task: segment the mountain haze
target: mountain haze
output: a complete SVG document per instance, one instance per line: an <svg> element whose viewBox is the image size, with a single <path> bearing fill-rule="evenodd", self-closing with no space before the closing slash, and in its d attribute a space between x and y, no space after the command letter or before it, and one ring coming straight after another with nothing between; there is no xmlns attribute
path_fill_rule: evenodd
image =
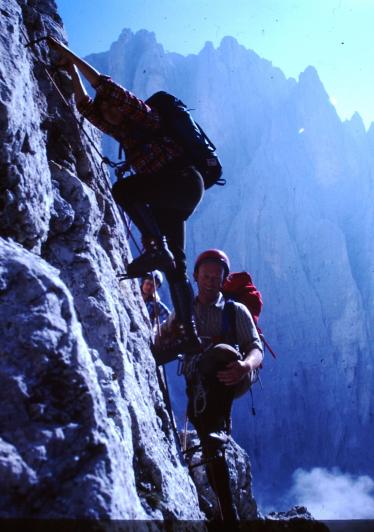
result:
<svg viewBox="0 0 374 532"><path fill-rule="evenodd" d="M267 354L262 373L263 391L258 385L254 391L257 416L251 417L246 399L236 406L234 434L250 455L254 466L255 491L265 503L275 494L279 496L289 485L291 475L296 468L337 467L350 473L374 475L372 456L373 438L374 252L373 235L374 225L374 126L366 131L358 113L345 123L340 120L314 68L310 66L296 79L287 79L279 69L230 37L224 38L216 50L209 41L199 54L186 57L165 51L153 34L144 30L134 33L125 29L107 52L89 56L87 61L144 99L161 88L179 96L188 106L214 142L223 164L227 186L210 189L189 223L187 239L190 270L196 254L209 247L220 247L230 255L233 270L250 270L266 304L259 324L278 356L275 362ZM176 411L182 412L183 385L176 377L172 383ZM111 140L104 139L104 150L110 156L116 158L117 148Z"/></svg>

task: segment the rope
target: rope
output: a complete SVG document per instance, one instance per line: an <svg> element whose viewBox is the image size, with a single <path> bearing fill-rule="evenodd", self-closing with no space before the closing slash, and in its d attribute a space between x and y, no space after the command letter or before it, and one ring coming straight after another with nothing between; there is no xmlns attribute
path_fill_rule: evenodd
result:
<svg viewBox="0 0 374 532"><path fill-rule="evenodd" d="M124 163L122 162L115 163L105 156L103 156L92 139L83 126L83 122L77 119L71 107L58 86L53 77L45 66L45 72L67 108L69 112L80 129L87 139L89 143L101 160L100 167L103 174L106 179L106 174L104 168L104 164L106 164L112 168L118 169L123 166ZM128 240L130 236L139 254L141 254L141 250L134 236L131 231L131 221L129 221L125 213L123 213L123 217L127 231L126 239ZM120 174L116 172L117 178Z"/></svg>
<svg viewBox="0 0 374 532"><path fill-rule="evenodd" d="M121 178L128 168L128 163L121 161L116 163L112 161L107 157L102 155L95 143L85 129L83 125L83 120L78 120L72 108L59 87L54 78L54 76L58 73L58 69L56 69L52 76L46 65L44 65L44 71L56 91L81 132L82 132L88 141L90 146L101 160L100 168L106 180L107 176L104 169L104 164L114 169L116 174L117 178ZM123 212L123 217L127 231L127 241L130 236L139 254L141 254L141 250L134 236L131 231L131 221L128 220L127 216ZM27 44L23 46L30 48L34 45L48 38L48 36L41 37L30 42L22 28L21 27L21 32Z"/></svg>
<svg viewBox="0 0 374 532"><path fill-rule="evenodd" d="M157 297L156 279L153 270L152 273L152 278L154 289L152 296L153 302L153 306L155 319L157 331L157 335L160 337L161 336L161 332L160 315L158 302Z"/></svg>
<svg viewBox="0 0 374 532"><path fill-rule="evenodd" d="M73 119L88 141L90 145L101 160L100 166L103 171L103 165L106 164L112 168L117 168L123 164L123 162L116 163L112 161L107 157L102 155L102 154L92 139L83 126L83 124L76 116L74 112L69 103L64 96L53 77L48 70L46 66L44 69L47 76L56 90L63 102L67 108Z"/></svg>
<svg viewBox="0 0 374 532"><path fill-rule="evenodd" d="M128 240L131 233L131 228L132 222L130 218L129 220L126 214L125 215L125 222L127 230L127 234L126 236L127 240ZM136 242L136 246L138 247L139 254L140 252L140 247L139 247ZM135 241L134 237L133 238Z"/></svg>
<svg viewBox="0 0 374 532"><path fill-rule="evenodd" d="M98 156L100 157L101 161L100 165L103 172L103 165L106 164L112 168L117 169L124 166L125 163L123 161L116 163L112 161L107 157L102 155L95 143L87 132L84 128L82 122L77 119L74 112L69 103L66 99L61 90L57 84L53 76L58 72L58 68L54 67L56 70L52 76L45 64L44 63L44 70L48 78L59 95L63 102L66 107L76 123L87 139L89 143ZM44 40L48 39L48 36L44 36L40 38L36 39L32 41L28 41L27 37L25 33L21 27L21 32L26 42L25 48L30 48L34 45ZM116 174L118 178L118 174L116 173Z"/></svg>
<svg viewBox="0 0 374 532"><path fill-rule="evenodd" d="M180 440L176 423L171 403L170 395L167 377L165 368L166 367L162 366L162 371L156 364L157 371L159 372L163 386L163 393L166 407L172 424L173 430L176 440L180 444ZM153 284L155 289L153 293L153 302L154 312L158 336L161 337L161 330L160 315L157 296L156 279L153 271L152 273Z"/></svg>
<svg viewBox="0 0 374 532"><path fill-rule="evenodd" d="M187 382L191 384L193 391L192 390L193 398L193 407L195 416L200 415L206 409L207 403L207 393L198 367L201 359L202 354L201 353L191 356L185 358L184 363L183 372L186 378Z"/></svg>
<svg viewBox="0 0 374 532"><path fill-rule="evenodd" d="M120 169L124 164L122 161L117 163L113 162L107 157L102 155L98 149L95 143L87 132L83 126L83 122L79 121L75 115L74 112L55 81L45 66L45 72L66 106L69 112L80 129L86 137L89 143L101 160L100 167L104 175L106 176L104 168L104 164L116 169ZM141 254L141 250L131 230L131 220L130 222L124 212L123 217L127 231L126 239L128 240L130 236L139 254ZM119 175L116 170L117 178Z"/></svg>
<svg viewBox="0 0 374 532"><path fill-rule="evenodd" d="M183 443L182 448L184 453L188 452L187 451L187 435L189 418L188 417L187 411L186 409L185 421L184 425L183 438Z"/></svg>
<svg viewBox="0 0 374 532"><path fill-rule="evenodd" d="M123 218L123 220L125 224L127 231L127 240L129 239L129 235L133 242L139 254L143 253L135 238L131 230L131 219L130 222L125 213L121 208L120 211L121 211Z"/></svg>

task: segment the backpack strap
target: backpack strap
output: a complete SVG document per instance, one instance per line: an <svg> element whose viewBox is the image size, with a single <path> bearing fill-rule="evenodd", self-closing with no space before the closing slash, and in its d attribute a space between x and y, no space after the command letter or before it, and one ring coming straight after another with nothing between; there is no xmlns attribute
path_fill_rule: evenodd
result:
<svg viewBox="0 0 374 532"><path fill-rule="evenodd" d="M221 334L225 341L230 344L238 348L237 342L236 321L236 316L235 301L228 299L225 303L223 311L222 324L222 330ZM253 416L257 415L254 405L254 401L252 389L252 385L257 381L257 378L259 378L258 371L256 371L256 376L248 375L247 381L248 383L243 392L239 392L234 398L239 397L249 389L251 396L251 411ZM236 386L240 386L239 382Z"/></svg>
<svg viewBox="0 0 374 532"><path fill-rule="evenodd" d="M222 316L221 335L224 340L228 343L232 345L237 345L236 317L235 302L229 298L225 303Z"/></svg>

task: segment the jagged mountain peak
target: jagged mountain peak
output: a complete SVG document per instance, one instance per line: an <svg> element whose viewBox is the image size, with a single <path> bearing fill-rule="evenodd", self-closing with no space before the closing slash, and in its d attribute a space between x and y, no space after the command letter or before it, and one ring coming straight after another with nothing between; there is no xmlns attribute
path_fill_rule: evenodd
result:
<svg viewBox="0 0 374 532"><path fill-rule="evenodd" d="M124 28L121 32L117 40L120 44L126 44L133 40L141 42L145 45L151 46L153 44L158 44L155 33L144 29L139 30L135 32L128 28Z"/></svg>
<svg viewBox="0 0 374 532"><path fill-rule="evenodd" d="M215 48L213 42L211 41L206 41L200 53L205 54L210 54L215 52Z"/></svg>
<svg viewBox="0 0 374 532"><path fill-rule="evenodd" d="M319 95L328 98L328 95L321 80L315 67L313 66L307 66L304 71L300 73L298 79L300 87L304 90L309 92L313 92L315 95Z"/></svg>
<svg viewBox="0 0 374 532"><path fill-rule="evenodd" d="M356 135L365 135L366 133L364 122L361 116L358 112L354 112L350 119L345 121L345 123L349 128L350 129L355 132Z"/></svg>
<svg viewBox="0 0 374 532"><path fill-rule="evenodd" d="M242 45L240 45L237 39L231 36L224 36L221 40L220 45L219 45L222 49L226 49L231 50L238 48L242 48Z"/></svg>
<svg viewBox="0 0 374 532"><path fill-rule="evenodd" d="M134 33L131 29L123 29L117 40L112 43L110 50L113 50L116 54L120 50L122 50L131 56L132 53L137 57L143 53L152 49L156 49L163 54L163 46L157 41L155 33L143 29Z"/></svg>
<svg viewBox="0 0 374 532"><path fill-rule="evenodd" d="M5 426L1 465L1 507L7 515L19 515L31 508L34 516L201 519L195 490L179 458L170 421L160 392L149 344L151 334L136 280L119 285L117 277L130 258L123 221L110 193L110 185L91 149L30 51L26 53L18 38L20 26L36 37L55 23L38 11L36 2L8 0L7 16L0 17L1 51L7 71L0 109L1 151L1 336L1 423ZM296 467L337 466L353 473L372 472L373 427L371 421L373 372L372 359L374 307L372 220L374 162L359 137L355 148L332 109L314 68L306 68L297 85L290 83L265 60L247 61L256 55L229 38L219 51L207 46L217 58L163 54L153 34L126 30L120 45L99 57L107 72L141 97L161 86L199 105L206 131L218 147L228 185L210 189L188 225L188 256L191 264L200 250L216 246L228 252L234 268L250 270L265 302L260 324L278 357L276 364L267 356L261 376L265 389L254 388L257 416L249 418L247 402L239 407L239 423L234 421L234 434L248 450L254 462L255 489L273 506L275 493L285 487ZM8 32L9 13L16 31ZM89 135L96 138L93 128L86 124ZM48 57L43 42L39 49Z"/></svg>
<svg viewBox="0 0 374 532"><path fill-rule="evenodd" d="M265 304L262 322L271 342L280 352L281 365L266 361L263 375L267 396L257 393L259 426L247 420L247 411L242 410L239 425L240 441L254 457L262 495L272 492L275 482L281 488L301 462L310 468L315 463L338 466L351 472L374 471L370 454L374 432L369 422L373 399L367 390L372 389L373 376L370 363L374 341L371 324L374 317L374 297L372 223L371 211L362 207L374 203L372 181L374 164L360 118L354 116L347 126L357 130L358 136L349 135L330 100L316 69L309 65L296 80L288 79L268 61L228 36L217 49L208 43L200 54L187 57L163 57L158 65L157 80L194 107L204 128L218 148L223 164L227 186L210 190L189 223L187 243L191 271L196 253L209 247L218 247L228 252L235 269L250 270L264 297ZM281 460L274 456L273 441L277 442ZM336 416L336 404L340 404L345 416ZM374 138L374 126L366 137ZM326 428L320 437L321 423ZM349 418L354 426L346 426Z"/></svg>

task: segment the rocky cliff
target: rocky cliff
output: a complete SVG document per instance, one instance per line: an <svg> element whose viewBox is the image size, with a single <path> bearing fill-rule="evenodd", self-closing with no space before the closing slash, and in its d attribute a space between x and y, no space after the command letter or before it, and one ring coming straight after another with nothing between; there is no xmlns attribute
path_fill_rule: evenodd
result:
<svg viewBox="0 0 374 532"><path fill-rule="evenodd" d="M147 519L202 519L195 487L181 459L149 349L150 327L136 281L119 284L116 275L122 272L130 257L123 220L111 197L109 175L101 169L98 156L48 77L49 54L44 40L26 48L26 44L48 33L65 41L62 24L53 1L0 0L0 171L1 175L0 302L0 344L1 360L0 383L0 517ZM55 79L68 102L72 103L68 78L57 74ZM97 143L96 132L84 123L85 132Z"/></svg>
<svg viewBox="0 0 374 532"><path fill-rule="evenodd" d="M134 34L125 29L108 52L89 56L91 62L141 97L147 97L156 90L164 89L176 94L191 108L216 145L223 162L226 187L209 190L198 211L190 220L188 232L188 254L190 261L201 251L209 247L222 247L231 257L234 270L249 270L263 295L265 305L260 324L278 355L276 363L267 357L262 375L264 390L255 389L257 416L251 418L246 402L238 405L234 433L253 459L256 481L255 492L268 502L288 486L291 474L296 468L327 467L337 466L354 474L374 474L371 450L374 445L373 414L373 354L374 282L373 213L374 187L373 128L366 132L358 114L346 123L340 120L314 68L308 67L297 80L287 79L279 69L227 36L216 50L209 42L198 55L183 56L165 52L153 34L143 31ZM106 152L114 157L116 147L106 139L104 145Z"/></svg>

